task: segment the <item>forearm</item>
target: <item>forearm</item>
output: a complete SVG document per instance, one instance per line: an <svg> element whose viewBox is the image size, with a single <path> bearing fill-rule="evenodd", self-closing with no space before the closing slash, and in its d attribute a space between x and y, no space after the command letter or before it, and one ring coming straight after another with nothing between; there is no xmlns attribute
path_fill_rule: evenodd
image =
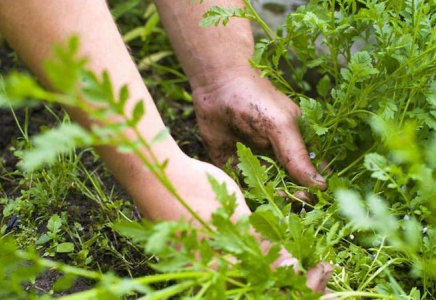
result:
<svg viewBox="0 0 436 300"><path fill-rule="evenodd" d="M0 30L27 65L40 79L46 86L50 86L44 75L43 61L51 57L54 44L65 41L69 36L76 34L80 36L81 48L81 55L89 57L89 68L100 75L103 70L108 71L112 80L115 92L122 86L128 84L131 96L126 106L126 114L130 113L136 101L144 99L147 113L139 125L142 135L149 141L164 128L164 125L136 67L131 59L107 7L104 0L2 0L0 4ZM124 155L117 153L114 148L105 147L98 150L100 155L120 181L136 199L149 200L151 194L158 195L166 194L157 185L156 179L145 172L142 163L134 155ZM154 150L161 161L171 158L169 170L174 169L171 161L177 161L183 155L173 139L169 137L164 141L155 145ZM90 121L84 113L78 110L68 109L74 120L85 126L90 126ZM148 193L146 187L154 188Z"/></svg>
<svg viewBox="0 0 436 300"><path fill-rule="evenodd" d="M99 75L105 70L109 72L116 92L122 85L128 84L131 95L131 100L127 109L131 109L135 99L144 98L148 105L152 105L151 99L125 47L114 23L104 0L95 0L91 1L83 0L59 0L55 1L47 0L6 0L0 2L0 29L8 41L31 70L45 85L49 86L44 73L43 62L47 59L51 58L54 45L62 43L74 34L80 36L80 54L89 58L89 68ZM80 114L76 116L79 120L85 122Z"/></svg>
<svg viewBox="0 0 436 300"><path fill-rule="evenodd" d="M199 86L204 86L217 81L229 79L242 73L253 72L248 61L253 57L254 43L250 21L242 19L233 19L225 26L205 28L198 26L204 13L214 6L226 7L233 6L240 7L244 5L242 0L208 0L201 3L197 0L193 2L189 0L155 0L161 19L179 59L194 89Z"/></svg>

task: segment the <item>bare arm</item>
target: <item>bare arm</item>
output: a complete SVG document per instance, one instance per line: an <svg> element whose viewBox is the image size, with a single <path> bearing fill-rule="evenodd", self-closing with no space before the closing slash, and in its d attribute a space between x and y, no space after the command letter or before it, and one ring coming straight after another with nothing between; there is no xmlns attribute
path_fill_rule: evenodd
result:
<svg viewBox="0 0 436 300"><path fill-rule="evenodd" d="M296 181L307 186L317 186L322 189L326 189L326 182L312 164L298 128L297 120L301 113L300 108L283 94L277 91L269 81L260 77L260 73L250 67L249 61L252 57L254 50L254 44L250 22L243 19L233 19L225 26L206 28L198 27L203 14L213 6L226 7L233 6L240 7L244 5L242 0L209 0L202 3L185 0L155 0L164 25L192 86L197 118L204 143L214 163L220 166L224 164L230 156L234 156L236 142L240 141L264 153L273 153Z"/></svg>
<svg viewBox="0 0 436 300"><path fill-rule="evenodd" d="M144 137L149 141L164 128L164 124L140 75L125 46L104 0L5 0L0 2L0 29L9 42L13 46L30 69L47 85L49 84L44 77L43 61L51 56L54 44L64 41L71 35L76 34L80 36L82 54L90 58L90 68L98 74L105 70L109 72L116 90L127 83L131 96L126 106L127 114L131 111L135 102L140 99L144 99L147 112L139 126ZM210 165L190 159L180 150L173 138L169 137L164 141L155 145L153 149L160 161L169 160L167 171L169 177L182 196L191 201L191 205L207 218L218 206L207 178L207 173L213 174L221 181L227 181L230 189L237 193L241 202L240 209L241 213L249 213L238 186L221 171ZM134 198L143 213L153 219L177 219L187 213L156 179L148 172L144 171L142 164L137 157L118 153L114 148L102 147L98 152L115 176ZM87 127L90 121L82 111L67 109L73 119ZM201 205L197 203L206 201L208 205ZM192 178L192 182L187 182L185 178Z"/></svg>
<svg viewBox="0 0 436 300"><path fill-rule="evenodd" d="M42 66L43 61L51 55L51 50L54 44L63 41L72 34L77 34L81 37L82 53L91 59L91 69L99 73L104 70L108 70L116 90L127 83L132 95L126 107L129 114L136 99L144 99L148 111L140 124L140 130L145 138L150 140L165 127L150 96L123 43L104 0L1 0L0 5L0 29L10 43L14 47L31 70L47 85ZM173 139L169 139L154 146L153 150L161 161L169 159L167 173L175 188L201 216L207 219L219 206L211 189L206 174L214 176L218 181L225 182L230 192L236 193L238 201L236 215L249 214L250 212L237 185L225 173L211 165L190 159L182 153ZM103 147L98 150L102 158L120 182L134 198L144 215L152 219L178 219L189 216L184 209L151 174L145 171L141 162L133 155L120 154L113 148ZM324 263L309 271L307 284L314 290L323 291L331 274L331 267ZM199 70L207 70L214 67L213 56L203 55L201 51L195 51L196 58L189 61L189 53L180 53L189 77L193 80L196 73L189 73L188 68L196 68L197 60L206 62ZM184 47L177 44L186 40L192 42L195 47L186 49L201 48L200 41L195 39L195 32L198 28L188 21L188 15L176 22L182 27L185 21L187 27L194 31L192 36L185 36L181 41L173 40L178 52L184 52ZM89 120L82 111L68 110L75 120L85 126L89 126ZM276 263L295 264L296 259L284 251ZM193 5L193 13L196 17L202 14L203 7ZM205 44L206 50L212 41L208 40ZM240 60L246 61L242 50ZM177 33L173 29L169 29L172 36Z"/></svg>

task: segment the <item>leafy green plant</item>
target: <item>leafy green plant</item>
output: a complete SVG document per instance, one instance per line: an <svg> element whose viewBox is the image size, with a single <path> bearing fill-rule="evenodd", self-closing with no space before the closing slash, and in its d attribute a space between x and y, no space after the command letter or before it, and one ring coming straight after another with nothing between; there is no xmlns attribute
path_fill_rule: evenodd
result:
<svg viewBox="0 0 436 300"><path fill-rule="evenodd" d="M32 251L20 252L9 241L0 240L4 255L0 257L0 287L5 299L50 297L25 294L19 282L31 280L44 269L54 268L66 274L66 283L77 276L97 281L94 289L59 297L65 299L118 299L131 296L140 299L167 299L174 297L189 299L318 299L433 299L436 293L435 278L436 253L435 214L436 187L435 87L436 45L436 4L432 1L409 0L313 1L288 16L284 25L274 32L255 12L249 0L244 0L245 8L212 8L204 17L201 26L224 26L234 18L245 18L258 23L265 32L265 37L258 41L252 65L272 80L278 89L300 103L303 113L301 127L315 164L331 171L328 175L329 190L323 193L296 185L271 158L255 155L245 146L238 144L238 170L231 171L242 187L254 213L233 223L231 217L235 208L235 198L211 177L211 183L222 207L214 213L211 223L205 222L191 209L192 215L203 227L197 228L186 222L120 222L115 228L148 254L156 255L158 259L150 264L158 274L129 279L88 270L40 258ZM102 125L87 131L73 124L65 124L33 140L33 149L23 156L23 167L29 169L55 162L60 152L95 144L108 144L136 154L178 200L189 209L165 175L165 165L154 160L149 144L139 135L136 125L145 112L142 102L138 100L132 117L124 115L123 107L128 97L128 90L124 87L118 96L113 94L108 74L98 77L86 70L86 61L76 58L77 40L72 39L67 49L59 48L57 60L47 64L47 74L59 92L49 92L39 87L32 77L16 73L7 78L2 102L17 105L29 104L29 100L41 100L75 106L85 111ZM330 261L336 268L329 286L334 292L329 295L313 295L305 286L303 276L297 276L291 268L270 269L282 246L301 261L303 271L321 260ZM298 191L310 191L319 199L316 205L305 203L298 215L291 212L290 200L305 202L296 196ZM129 33L132 42L158 29L151 18L147 25ZM270 250L264 254L257 240L249 234L250 226L273 244ZM136 133L137 140L128 140L123 133L127 127ZM116 12L121 16L134 1L129 1ZM150 160L139 150L141 146L148 151ZM118 123L110 122L112 116L120 117Z"/></svg>
<svg viewBox="0 0 436 300"><path fill-rule="evenodd" d="M137 127L138 122L144 115L145 109L141 100L136 103L132 116L127 116L124 111L124 106L129 95L126 87L122 88L119 95L114 95L108 74L104 72L101 79L85 69L85 60L76 57L78 48L78 38L72 38L67 48L57 47L57 59L46 64L47 75L61 93L49 92L39 87L31 77L15 73L6 79L5 88L8 103L23 105L29 97L77 107L85 111L102 125L94 125L89 132L73 124L65 124L41 134L33 140L33 148L24 155L21 167L29 171L55 161L59 153L70 151L76 146L103 145L117 146L120 151L136 153L144 164L191 213L194 219L201 224L201 228L197 228L185 221L173 222L168 221L155 224L143 221L143 226L129 222L114 226L121 232L142 245L146 252L158 256L160 261L152 267L163 274L128 280L121 280L110 275L82 272L77 269L69 273L60 265L59 270L71 275L80 275L105 282L104 286L62 298L60 299L93 299L102 295L114 299L133 292L144 294L153 299L164 299L177 294L190 295L194 298L209 297L225 298L242 297L247 294L260 295L267 293L274 297L286 290L292 298L299 297L313 298L312 292L304 284L305 280L304 276L297 276L291 267L283 267L273 270L270 265L279 257L280 245L272 246L265 254L258 240L250 234L250 218L240 218L235 225L232 218L236 205L236 196L227 194L226 187L217 183L214 179L210 178L211 183L222 206L213 216L211 223L206 222L180 197L165 174L165 163L157 162L150 146L165 137L166 131L158 134L149 144L141 135ZM53 215L48 224L49 232L41 237L37 243L52 241L52 248L62 252L73 244L57 243L60 239L59 232L61 225L59 217ZM278 215L284 222L284 212L276 206L273 214L264 214L260 212L255 214L273 225ZM177 283L160 290L156 290L146 284L165 282L177 279ZM285 228L290 226L292 232L301 234L302 228L294 223L275 229L281 231L285 242ZM137 140L128 139L124 132L128 128L135 132ZM35 258L35 263L47 267L52 263ZM241 167L252 162L258 166L256 158L251 154L251 162L241 162ZM68 72L69 76L61 78L58 73ZM116 123L112 121L115 115L122 121ZM252 218L254 227L262 226ZM247 171L248 176L257 177L259 173L251 174ZM19 253L17 257L26 258L25 254ZM77 82L81 82L81 89L77 88ZM145 156L143 149L147 150L149 156ZM293 247L292 241L289 241L289 248ZM199 252L201 260L196 260ZM206 238L200 240L200 234ZM232 256L237 260L232 262ZM295 241L294 246L300 245Z"/></svg>
<svg viewBox="0 0 436 300"><path fill-rule="evenodd" d="M70 242L61 242L62 238L61 232L62 234L61 226L62 228L63 218L65 221L65 215L62 216L62 220L58 215L53 215L49 220L47 226L48 231L44 234L36 241L36 245L43 244L49 242L51 243L50 248L47 249L46 255L54 256L55 253L68 253L74 251L74 244Z"/></svg>

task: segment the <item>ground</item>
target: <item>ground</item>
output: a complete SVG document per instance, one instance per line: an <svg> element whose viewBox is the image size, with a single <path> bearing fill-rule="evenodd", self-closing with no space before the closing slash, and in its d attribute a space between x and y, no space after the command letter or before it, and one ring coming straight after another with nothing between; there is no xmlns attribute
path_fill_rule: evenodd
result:
<svg viewBox="0 0 436 300"><path fill-rule="evenodd" d="M92 249L94 260L91 266L104 270L112 270L123 276L147 274L151 270L145 265L148 259L140 250L132 251L132 245L127 247L118 241L118 236L107 227L102 219L114 217L113 211L100 215L98 203L89 199L81 190L70 188L61 207L47 207L36 206L37 211L32 211L32 217L41 221L30 224L24 218L18 219L20 225L11 229L9 233L17 236L21 235L23 239L30 239L29 234L36 238L47 231L46 226L49 216L53 213L61 213L63 208L68 210L68 227L73 227L76 222L84 228L80 233L82 240L91 239L98 232L106 237L101 242L112 245L105 247L101 245ZM0 110L0 152L1 156L0 173L0 199L10 199L0 202L0 211L3 212L5 205L21 195L24 188L20 179L22 175L16 166L19 161L15 151L23 146L24 139L18 124L27 131L30 137L47 127L54 127L64 117L64 111L59 107L50 107L51 112L44 106L30 108L13 111L5 109ZM169 128L183 150L192 157L208 160L206 152L201 144L196 125L195 116L190 103L185 101L168 101L159 104L166 124ZM94 178L98 178L105 193L115 199L127 204L123 204L122 208L134 218L140 218L139 214L133 206L131 198L108 172L92 151L85 151L77 150L78 158L84 169L94 172ZM25 70L25 67L10 48L3 44L0 48L0 73L3 77L12 69L17 69ZM28 287L44 293L51 291L56 280L62 276L59 272L51 270L38 277L33 286ZM88 289L94 283L81 279L76 281L68 292L75 292ZM0 213L0 225L8 225L16 215L6 216ZM92 192L98 193L82 172L78 177L87 185ZM74 259L64 254L57 254L55 259L71 263ZM40 247L40 254L44 255L45 247ZM32 226L38 226L34 230L27 228ZM68 241L75 240L67 237ZM128 265L122 265L128 261ZM123 258L129 256L128 260Z"/></svg>

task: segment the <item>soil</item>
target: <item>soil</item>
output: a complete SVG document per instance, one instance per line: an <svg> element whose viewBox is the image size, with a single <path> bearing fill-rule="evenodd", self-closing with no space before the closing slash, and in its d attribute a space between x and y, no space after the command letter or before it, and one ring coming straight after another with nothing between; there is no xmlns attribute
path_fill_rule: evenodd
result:
<svg viewBox="0 0 436 300"><path fill-rule="evenodd" d="M1 157L0 172L0 193L9 197L15 197L19 195L20 191L17 183L2 179L2 174L16 171L18 161L13 152L18 139L23 137L16 123L25 124L25 109L16 110L14 116L11 110L0 109L0 153ZM164 121L170 129L173 136L178 142L181 148L190 156L204 160L208 160L207 154L199 139L196 126L195 113L184 117L183 112L190 108L190 104L170 101L169 105L177 117L173 119L164 116ZM72 192L67 197L69 218L76 220L85 227L91 222L90 211L99 211L90 207L97 204L90 201L83 195ZM43 105L28 109L28 127L29 137L37 134L43 126L53 127L56 123L56 117L49 112ZM0 43L0 75L5 76L10 70L25 70L25 66L18 60L12 50ZM107 192L116 194L118 198L131 200L129 196L111 175L103 168L99 168L99 175ZM62 274L54 270L49 270L38 277L33 286L39 293L47 293L52 290L55 282ZM76 292L88 289L93 286L93 282L79 278L66 293ZM93 170L101 165L101 161L95 161L93 156L89 153L85 153L81 161L88 169ZM113 268L116 263L113 257L107 256L97 257L103 270L109 268ZM138 270L132 269L130 274L121 272L120 276L136 275L143 275L147 270ZM60 119L64 112L58 107L50 107ZM0 223L6 224L5 220L0 219ZM0 211L4 210L0 203ZM144 255L138 252L137 256ZM106 235L112 235L109 231ZM135 214L138 219L139 214Z"/></svg>

